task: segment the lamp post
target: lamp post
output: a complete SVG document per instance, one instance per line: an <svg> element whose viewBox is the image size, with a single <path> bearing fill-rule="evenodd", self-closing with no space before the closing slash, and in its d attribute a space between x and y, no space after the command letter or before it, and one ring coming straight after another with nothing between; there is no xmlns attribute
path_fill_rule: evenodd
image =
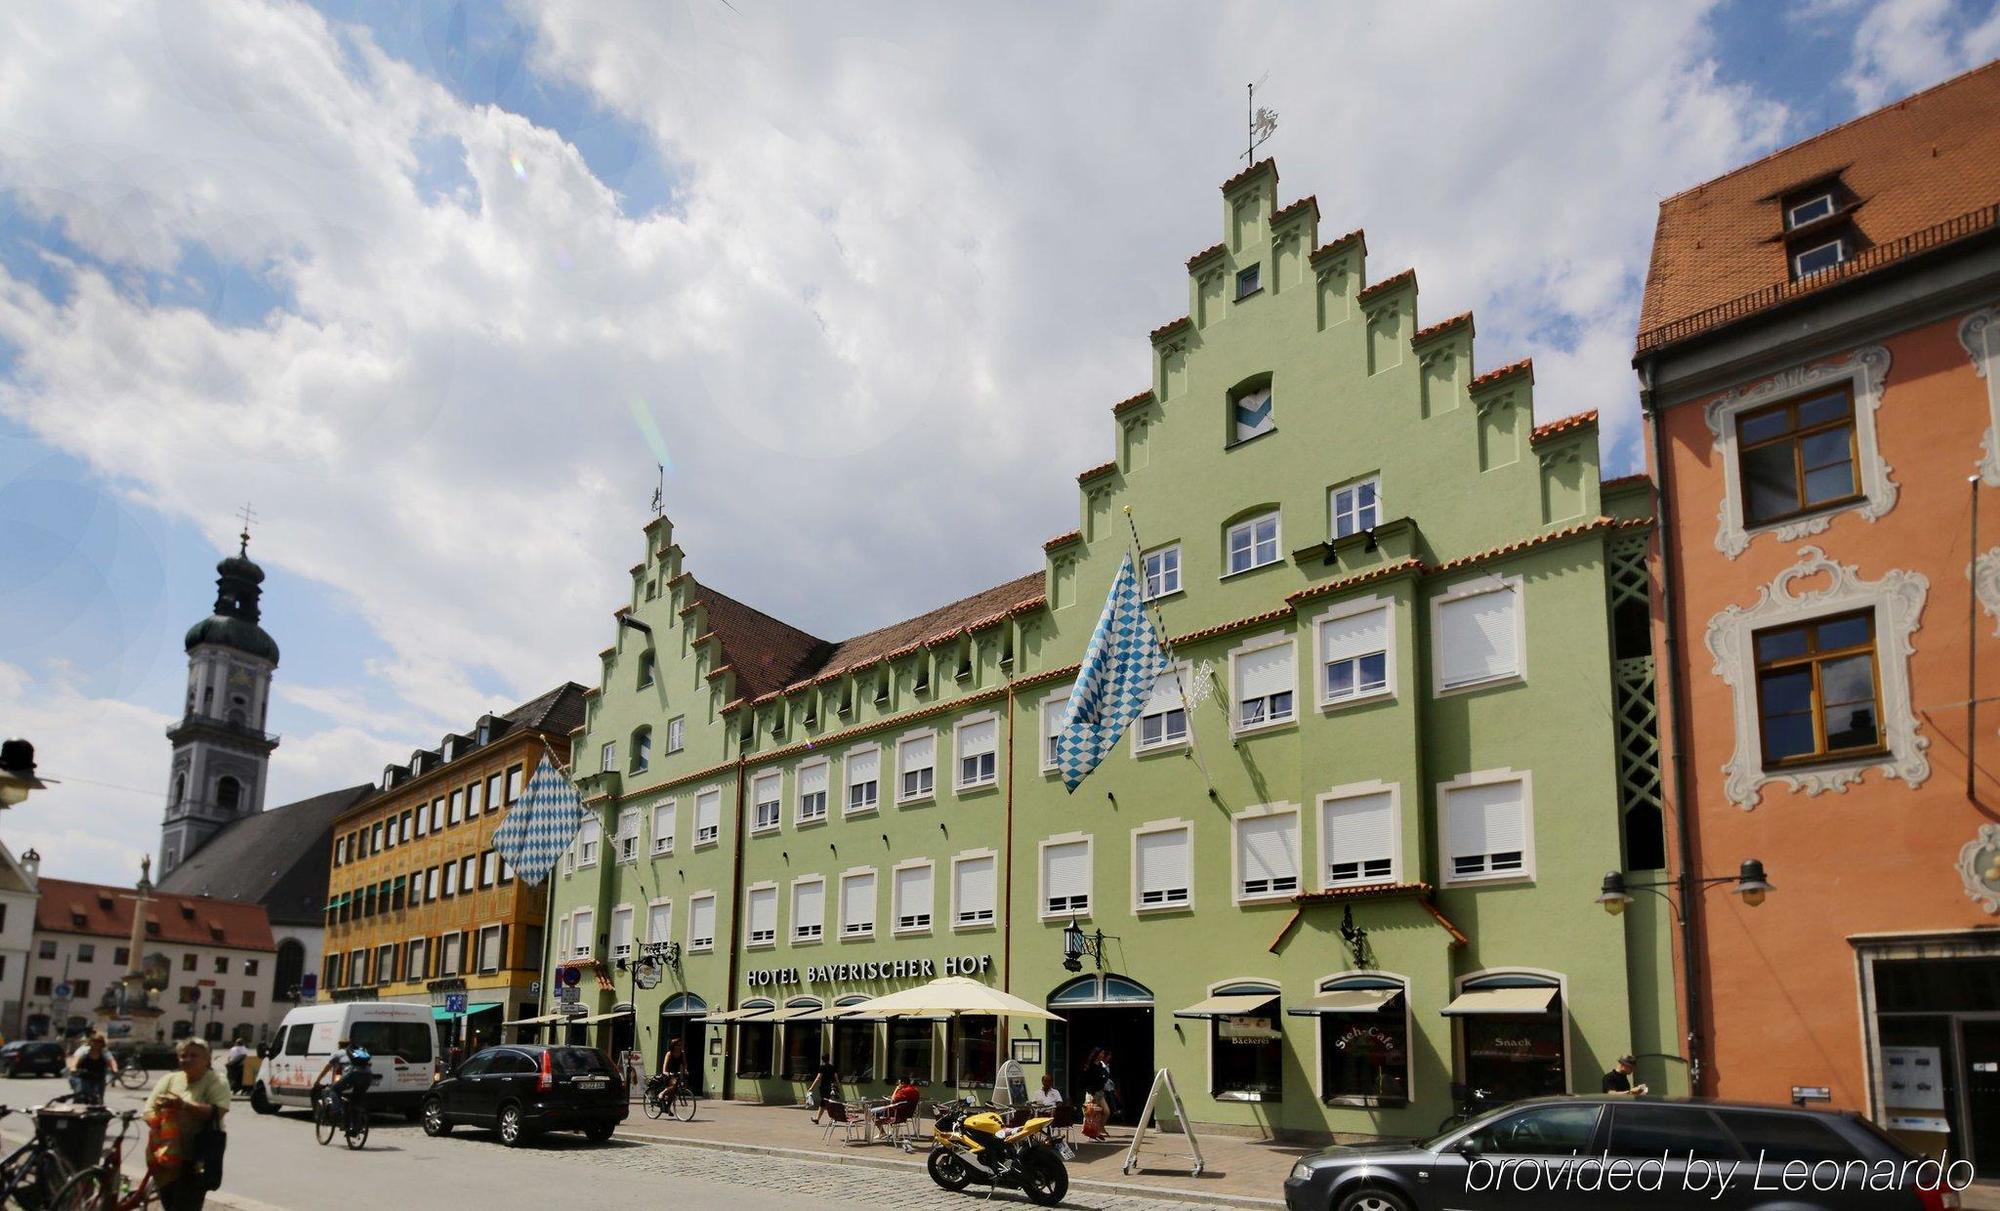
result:
<svg viewBox="0 0 2000 1211"><path fill-rule="evenodd" d="M25 739L10 739L0 744L0 809L20 805L31 791L45 788L49 783L36 777L33 745Z"/></svg>
<svg viewBox="0 0 2000 1211"><path fill-rule="evenodd" d="M1103 970L1103 944L1106 938L1100 929L1086 935L1074 918L1063 930L1064 957L1063 966L1066 971L1079 973L1082 969L1082 959L1086 957L1093 959L1098 970Z"/></svg>

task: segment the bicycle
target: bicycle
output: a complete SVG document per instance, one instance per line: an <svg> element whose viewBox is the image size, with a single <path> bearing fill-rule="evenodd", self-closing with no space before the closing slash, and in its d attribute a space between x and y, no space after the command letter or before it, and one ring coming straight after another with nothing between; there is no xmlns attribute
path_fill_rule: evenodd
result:
<svg viewBox="0 0 2000 1211"><path fill-rule="evenodd" d="M322 1146L329 1144L338 1128L350 1150L359 1150L365 1145L369 1131L369 1118L361 1103L361 1091L357 1089L342 1096L343 1121L336 1124L331 1091L322 1085L314 1094L315 1135Z"/></svg>
<svg viewBox="0 0 2000 1211"><path fill-rule="evenodd" d="M670 1117L682 1122L692 1122L694 1117L697 1099L683 1080L669 1080L651 1085L647 1088L644 1101L646 1112L652 1118Z"/></svg>
<svg viewBox="0 0 2000 1211"><path fill-rule="evenodd" d="M151 1074L136 1052L127 1055L117 1057L118 1069L114 1078L118 1085L129 1090L143 1090L151 1083Z"/></svg>
<svg viewBox="0 0 2000 1211"><path fill-rule="evenodd" d="M141 1111L127 1110L115 1116L121 1123L121 1128L106 1150L101 1164L77 1172L63 1185L49 1205L49 1211L136 1211L160 1204L159 1191L153 1187L150 1167L141 1175L136 1184L123 1171L123 1145L134 1121L141 1117Z"/></svg>
<svg viewBox="0 0 2000 1211"><path fill-rule="evenodd" d="M1441 1135L1491 1110L1506 1104L1506 1100L1483 1088L1471 1088L1461 1083L1452 1083L1451 1090L1456 1109L1439 1123L1436 1133Z"/></svg>
<svg viewBox="0 0 2000 1211"><path fill-rule="evenodd" d="M36 1118L35 1135L0 1162L0 1205L39 1208L53 1206L53 1198L80 1168L77 1160L65 1153L64 1146L82 1144L93 1152L102 1137L101 1130L93 1140L86 1135L79 1139L75 1134L89 1130L89 1119L79 1120L58 1128L53 1121L45 1121L44 1111L75 1103L68 1094L52 1098L47 1104L18 1111L0 1105L0 1119L14 1113L32 1113ZM111 1115L100 1110L98 1123L107 1123Z"/></svg>

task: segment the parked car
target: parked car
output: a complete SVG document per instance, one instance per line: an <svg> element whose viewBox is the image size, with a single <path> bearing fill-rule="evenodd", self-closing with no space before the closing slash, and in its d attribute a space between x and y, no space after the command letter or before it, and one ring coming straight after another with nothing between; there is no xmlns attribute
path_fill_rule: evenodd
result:
<svg viewBox="0 0 2000 1211"><path fill-rule="evenodd" d="M45 1075L59 1075L65 1070L67 1053L61 1043L49 1041L13 1041L0 1046L0 1074L10 1077Z"/></svg>
<svg viewBox="0 0 2000 1211"><path fill-rule="evenodd" d="M252 1107L259 1113L274 1113L281 1108L310 1108L312 1083L343 1039L371 1051L374 1081L366 1095L369 1108L401 1110L415 1119L431 1086L435 1045L434 1014L430 1006L390 1002L353 1001L301 1006L288 1011L274 1036L251 1090Z"/></svg>
<svg viewBox="0 0 2000 1211"><path fill-rule="evenodd" d="M1422 1143L1382 1142L1329 1148L1297 1162L1284 1187L1288 1211L1459 1211L1531 1207L1541 1211L1579 1211L1628 1206L1663 1211L1703 1208L1719 1211L1940 1211L1960 1205L1949 1189L1915 1190L1919 1158L1867 1119L1856 1114L1704 1100L1609 1097L1552 1097L1513 1103ZM1883 1162L1899 1180L1871 1188L1868 1176L1883 1173ZM1942 1179L1934 1163L1926 1167L1935 1186ZM1804 1176L1788 1186L1788 1174Z"/></svg>
<svg viewBox="0 0 2000 1211"><path fill-rule="evenodd" d="M534 1135L548 1130L579 1130L594 1143L608 1140L629 1112L627 1087L604 1054L587 1047L522 1044L487 1047L477 1052L433 1086L423 1105L423 1127L428 1136L442 1136L460 1124L493 1127L502 1143L514 1147Z"/></svg>

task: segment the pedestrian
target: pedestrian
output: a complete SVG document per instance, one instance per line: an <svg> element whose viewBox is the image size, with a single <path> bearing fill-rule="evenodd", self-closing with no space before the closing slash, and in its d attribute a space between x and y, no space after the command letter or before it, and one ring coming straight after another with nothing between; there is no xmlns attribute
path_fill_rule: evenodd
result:
<svg viewBox="0 0 2000 1211"><path fill-rule="evenodd" d="M1109 1078L1109 1070L1103 1059L1104 1049L1099 1048L1091 1050L1080 1075L1080 1086L1085 1096L1083 1111L1083 1134L1090 1139L1101 1139L1105 1137L1104 1125L1108 1117L1108 1107L1105 1100L1104 1085Z"/></svg>
<svg viewBox="0 0 2000 1211"><path fill-rule="evenodd" d="M839 1100L838 1075L830 1058L823 1056L817 1066L813 1080L807 1091L806 1101L814 1110L813 1124L819 1124L828 1099Z"/></svg>
<svg viewBox="0 0 2000 1211"><path fill-rule="evenodd" d="M106 1037L100 1033L92 1033L86 1042L68 1061L72 1088L78 1100L87 1104L102 1105L108 1079L119 1071L117 1061L108 1051Z"/></svg>
<svg viewBox="0 0 2000 1211"><path fill-rule="evenodd" d="M221 1075L212 1070L210 1049L204 1040L189 1038L176 1045L179 1069L162 1077L145 1104L145 1115L151 1133L145 1155L164 1211L201 1211L210 1185L211 1169L220 1165L223 1149L222 1121L230 1106L230 1093Z"/></svg>
<svg viewBox="0 0 2000 1211"><path fill-rule="evenodd" d="M250 1052L243 1037L239 1035L234 1040L225 1057L225 1072L228 1084L232 1092L241 1092L244 1088L244 1066Z"/></svg>
<svg viewBox="0 0 2000 1211"><path fill-rule="evenodd" d="M1113 1074L1113 1051L1107 1047L1101 1050L1100 1060L1103 1070L1102 1096L1105 1104L1107 1121L1117 1116L1121 1106L1116 1080Z"/></svg>
<svg viewBox="0 0 2000 1211"><path fill-rule="evenodd" d="M1636 1067L1634 1056L1627 1054L1620 1057L1613 1069L1604 1074L1602 1085L1603 1093L1630 1096L1644 1096L1649 1093L1649 1087L1643 1083L1635 1085L1631 1079Z"/></svg>

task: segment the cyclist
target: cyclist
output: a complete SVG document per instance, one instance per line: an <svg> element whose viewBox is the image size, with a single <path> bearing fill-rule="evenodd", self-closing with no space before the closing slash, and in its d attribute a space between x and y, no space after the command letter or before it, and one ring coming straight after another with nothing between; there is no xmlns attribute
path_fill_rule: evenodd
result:
<svg viewBox="0 0 2000 1211"><path fill-rule="evenodd" d="M106 1084L118 1071L118 1062L108 1051L106 1037L101 1033L92 1033L85 1044L72 1054L68 1062L72 1088L78 1100L87 1104L103 1105Z"/></svg>
<svg viewBox="0 0 2000 1211"><path fill-rule="evenodd" d="M664 1104L668 1104L685 1083L687 1064L682 1038L674 1038L662 1060L660 1073L652 1083L656 1097Z"/></svg>
<svg viewBox="0 0 2000 1211"><path fill-rule="evenodd" d="M328 1084L331 1110L343 1123L347 1096L354 1096L357 1102L372 1078L372 1055L367 1048L354 1046L350 1040L343 1040L312 1083L317 1086L331 1074L333 1078Z"/></svg>

